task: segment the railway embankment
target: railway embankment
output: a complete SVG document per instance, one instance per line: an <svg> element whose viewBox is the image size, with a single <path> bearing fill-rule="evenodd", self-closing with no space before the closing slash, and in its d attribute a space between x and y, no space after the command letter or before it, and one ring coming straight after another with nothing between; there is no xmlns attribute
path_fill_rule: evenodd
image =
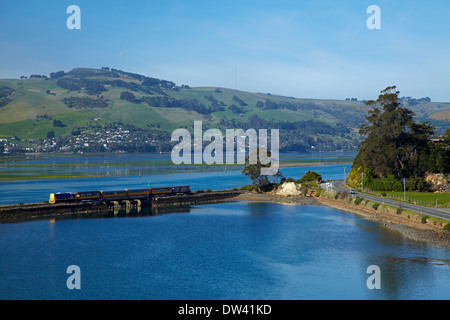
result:
<svg viewBox="0 0 450 320"><path fill-rule="evenodd" d="M105 213L109 211L108 205L101 203L63 203L59 204L37 203L33 203L31 204L23 204L0 206L0 222L20 221L23 220L38 219L48 217L52 217L72 215L77 215L97 213Z"/></svg>
<svg viewBox="0 0 450 320"><path fill-rule="evenodd" d="M54 204L44 203L21 204L0 206L0 222L10 222L44 218L48 217L69 216L73 215L78 216L93 214L98 215L107 215L113 209L114 205L124 206L128 205L124 202L119 202L107 204L102 202L83 202L79 203L58 203ZM157 208L168 207L174 207L184 205L193 205L218 202L236 197L242 193L239 191L232 190L228 191L218 191L184 194L165 196L155 196L148 202L142 202L142 206L149 206Z"/></svg>
<svg viewBox="0 0 450 320"><path fill-rule="evenodd" d="M195 193L187 195L182 195L164 196L154 197L151 202L151 207L157 207L176 206L189 204L192 205L198 204L213 203L234 198L240 195L243 192L234 190L228 191L219 191L213 192Z"/></svg>

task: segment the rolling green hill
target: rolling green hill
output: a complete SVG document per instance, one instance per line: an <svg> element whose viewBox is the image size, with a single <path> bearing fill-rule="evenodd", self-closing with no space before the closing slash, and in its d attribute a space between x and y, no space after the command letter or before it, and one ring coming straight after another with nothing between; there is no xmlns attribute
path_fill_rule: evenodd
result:
<svg viewBox="0 0 450 320"><path fill-rule="evenodd" d="M10 137L15 136L22 140L29 139L46 139L49 132L53 130L55 137L70 137L77 131L105 127L111 124L118 123L127 127L155 133L170 133L175 129L183 127L191 129L195 120L203 120L204 127L231 128L280 128L281 147L286 151L304 151L314 145L323 150L332 150L337 149L348 150L355 149L361 139L357 133L369 109L363 102L353 101L301 99L270 94L245 92L226 88L177 86L175 83L109 68L94 69L76 68L69 72L52 72L49 77L33 75L28 78L0 80L0 137ZM428 118L439 112L450 110L450 104L427 102L419 103L410 108L422 119L436 121L438 125L449 126L444 118Z"/></svg>

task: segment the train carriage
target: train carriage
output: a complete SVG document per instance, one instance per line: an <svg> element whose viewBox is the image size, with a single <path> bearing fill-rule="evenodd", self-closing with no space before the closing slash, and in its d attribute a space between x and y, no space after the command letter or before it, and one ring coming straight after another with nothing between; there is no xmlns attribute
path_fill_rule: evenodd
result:
<svg viewBox="0 0 450 320"><path fill-rule="evenodd" d="M167 194L173 194L172 187L159 187L157 188L151 188L151 193L152 195Z"/></svg>
<svg viewBox="0 0 450 320"><path fill-rule="evenodd" d="M127 197L128 193L127 190L120 190L118 191L102 191L101 193L101 197L104 198L114 198Z"/></svg>
<svg viewBox="0 0 450 320"><path fill-rule="evenodd" d="M85 192L76 192L75 194L75 198L77 201L81 201L90 200L100 199L101 195L101 192L99 191L87 191Z"/></svg>

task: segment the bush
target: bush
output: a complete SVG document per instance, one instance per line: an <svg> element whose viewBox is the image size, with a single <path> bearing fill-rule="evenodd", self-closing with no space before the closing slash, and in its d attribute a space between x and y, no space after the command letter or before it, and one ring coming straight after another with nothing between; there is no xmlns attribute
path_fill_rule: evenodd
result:
<svg viewBox="0 0 450 320"><path fill-rule="evenodd" d="M362 198L358 196L358 197L355 198L354 203L356 205L362 204L361 203L363 199L364 198Z"/></svg>
<svg viewBox="0 0 450 320"><path fill-rule="evenodd" d="M426 224L427 223L427 219L430 218L428 215L424 215L423 217L422 215L421 222L422 224Z"/></svg>
<svg viewBox="0 0 450 320"><path fill-rule="evenodd" d="M373 209L377 210L380 204L378 203L374 203L372 207Z"/></svg>
<svg viewBox="0 0 450 320"><path fill-rule="evenodd" d="M306 195L308 193L309 189L307 187L303 186L302 186L300 190L301 194Z"/></svg>
<svg viewBox="0 0 450 320"><path fill-rule="evenodd" d="M320 182L322 179L322 175L312 171L307 171L301 179L299 179L300 183L311 182Z"/></svg>
<svg viewBox="0 0 450 320"><path fill-rule="evenodd" d="M347 198L349 196L349 192L345 190L346 191L341 192L339 196L339 198L343 200Z"/></svg>
<svg viewBox="0 0 450 320"><path fill-rule="evenodd" d="M340 194L340 192L338 192L336 193L334 198L337 199L339 198Z"/></svg>
<svg viewBox="0 0 450 320"><path fill-rule="evenodd" d="M450 233L450 221L449 223L445 224L443 228L445 230L449 231Z"/></svg>
<svg viewBox="0 0 450 320"><path fill-rule="evenodd" d="M382 192L381 195L382 197L386 197L387 196L386 192Z"/></svg>

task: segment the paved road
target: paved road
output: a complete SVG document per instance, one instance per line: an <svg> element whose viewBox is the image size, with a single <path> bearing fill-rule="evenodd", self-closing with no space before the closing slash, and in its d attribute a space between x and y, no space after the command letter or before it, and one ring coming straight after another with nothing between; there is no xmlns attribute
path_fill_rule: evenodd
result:
<svg viewBox="0 0 450 320"><path fill-rule="evenodd" d="M407 209L424 214L447 220L450 220L450 209L435 208L427 207L420 206L408 203L401 202L394 200L379 197L367 194L355 192L354 197L359 196L362 198L402 208ZM332 183L332 190L340 192L344 191L344 190L348 191L350 190L343 186L344 180L339 180L337 181L327 181ZM326 190L326 185L322 183L321 187Z"/></svg>

